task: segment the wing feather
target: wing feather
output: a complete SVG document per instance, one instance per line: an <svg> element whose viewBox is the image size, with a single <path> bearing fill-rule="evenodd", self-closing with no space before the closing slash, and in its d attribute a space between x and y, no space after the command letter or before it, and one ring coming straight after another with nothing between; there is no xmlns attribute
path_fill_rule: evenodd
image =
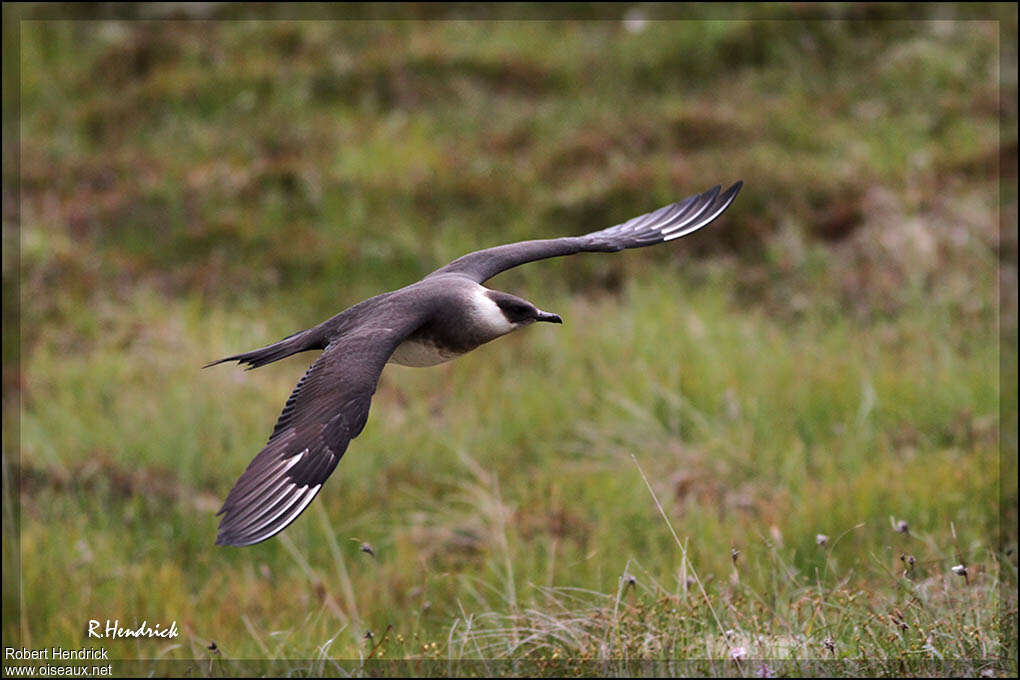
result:
<svg viewBox="0 0 1020 680"><path fill-rule="evenodd" d="M644 247L686 236L709 224L721 215L733 202L743 183L739 181L723 192L719 185L712 189L631 219L623 223L581 236L527 241L499 246L470 253L433 272L430 276L445 274L459 274L481 283L506 270L528 262L583 252L615 252L623 249Z"/></svg>
<svg viewBox="0 0 1020 680"><path fill-rule="evenodd" d="M366 328L334 339L297 384L281 414L265 447L252 461L231 490L218 514L222 515L217 540L220 545L250 545L270 538L294 521L315 497L342 457L348 445L364 428L382 369L397 346L418 325L422 311L405 315L406 322L399 328Z"/></svg>

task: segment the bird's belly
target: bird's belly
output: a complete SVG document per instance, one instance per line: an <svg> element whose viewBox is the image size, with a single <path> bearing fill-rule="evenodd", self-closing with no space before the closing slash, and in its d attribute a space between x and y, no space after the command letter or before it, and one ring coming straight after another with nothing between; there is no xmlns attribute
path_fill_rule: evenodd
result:
<svg viewBox="0 0 1020 680"><path fill-rule="evenodd" d="M438 346L434 342L415 340L407 340L400 344L391 356L389 362L411 367L423 367L436 365L460 356L461 352Z"/></svg>

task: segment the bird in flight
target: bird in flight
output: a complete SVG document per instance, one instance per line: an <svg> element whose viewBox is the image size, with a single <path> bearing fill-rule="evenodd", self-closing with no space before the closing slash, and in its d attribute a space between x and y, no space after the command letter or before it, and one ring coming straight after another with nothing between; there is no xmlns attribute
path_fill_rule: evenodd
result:
<svg viewBox="0 0 1020 680"><path fill-rule="evenodd" d="M743 185L738 182L723 192L719 186L609 228L580 236L518 242L473 252L457 259L411 285L366 300L313 327L268 346L215 361L206 366L232 361L255 368L306 350L323 350L289 396L265 447L253 459L229 493L218 515L222 514L216 544L238 546L253 545L274 536L294 521L315 497L353 440L366 425L371 400L384 367L389 362L410 366L430 366L448 361L499 337L536 322L562 323L562 319L519 297L480 285L499 273L527 262L585 252L610 252L653 245L688 235L712 222L728 208Z"/></svg>

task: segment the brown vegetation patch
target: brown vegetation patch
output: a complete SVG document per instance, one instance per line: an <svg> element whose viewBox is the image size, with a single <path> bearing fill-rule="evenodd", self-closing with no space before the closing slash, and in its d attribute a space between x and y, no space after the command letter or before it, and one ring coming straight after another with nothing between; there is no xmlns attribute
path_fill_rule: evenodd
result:
<svg viewBox="0 0 1020 680"><path fill-rule="evenodd" d="M318 102L343 102L353 104L367 100L382 109L415 109L426 104L460 98L471 89L487 90L496 94L532 97L539 96L563 84L556 73L523 59L506 59L488 61L435 54L409 58L400 62L381 60L341 64L331 70L312 76L311 93Z"/></svg>
<svg viewBox="0 0 1020 680"><path fill-rule="evenodd" d="M20 480L21 500L25 507L32 508L36 497L44 490L64 492L104 493L118 499L142 496L154 502L176 504L181 501L189 505L198 512L215 512L220 507L220 499L211 493L195 489L182 483L171 469L156 464L130 468L120 465L103 452L94 452L87 461L58 466L44 466L23 462L12 465L12 478Z"/></svg>

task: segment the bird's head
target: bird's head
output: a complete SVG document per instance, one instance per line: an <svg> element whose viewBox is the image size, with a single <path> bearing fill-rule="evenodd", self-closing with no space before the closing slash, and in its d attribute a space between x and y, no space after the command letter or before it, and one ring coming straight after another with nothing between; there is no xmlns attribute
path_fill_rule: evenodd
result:
<svg viewBox="0 0 1020 680"><path fill-rule="evenodd" d="M516 329L538 321L562 324L562 319L558 315L540 310L533 304L528 301L513 295L498 291L489 291L488 296L494 301L508 323Z"/></svg>

